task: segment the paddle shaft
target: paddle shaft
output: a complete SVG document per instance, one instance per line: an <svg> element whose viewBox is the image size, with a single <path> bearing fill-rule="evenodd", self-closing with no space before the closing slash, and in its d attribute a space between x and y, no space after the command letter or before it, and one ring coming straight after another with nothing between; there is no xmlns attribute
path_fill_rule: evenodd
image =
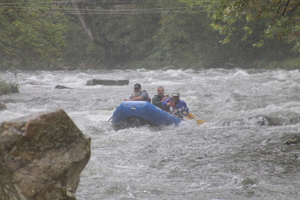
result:
<svg viewBox="0 0 300 200"><path fill-rule="evenodd" d="M197 125L198 124L208 123L206 121L197 119L196 118L192 113L188 113L188 115L186 116L188 119L192 119L197 121Z"/></svg>

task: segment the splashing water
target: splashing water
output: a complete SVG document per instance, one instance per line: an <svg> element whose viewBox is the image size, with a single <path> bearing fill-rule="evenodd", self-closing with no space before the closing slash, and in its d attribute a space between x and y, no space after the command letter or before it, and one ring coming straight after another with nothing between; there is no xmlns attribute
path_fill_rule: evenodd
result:
<svg viewBox="0 0 300 200"><path fill-rule="evenodd" d="M20 93L0 96L0 101L6 104L8 109L0 112L2 122L40 111L45 111L61 108L65 110L82 132L92 138L92 157L81 175L81 181L76 193L78 199L206 199L212 200L247 199L271 200L278 199L293 200L299 198L300 153L298 144L286 145L285 142L292 136L299 135L300 121L300 71L270 70L213 69L207 70L161 70L153 71L141 69L129 70L99 71L95 70L79 71L54 71L20 72L16 76L11 72L1 72L2 79L17 82L20 86ZM194 120L185 120L179 127L169 126L159 128L143 127L114 131L108 121L116 107L131 94L135 83L140 83L152 98L156 92L156 88L161 85L165 87L165 94L170 94L175 91L179 92L193 114L208 123L199 126ZM94 78L101 79L129 79L130 83L124 86L86 86L86 82ZM57 84L72 88L60 90L54 88Z"/></svg>

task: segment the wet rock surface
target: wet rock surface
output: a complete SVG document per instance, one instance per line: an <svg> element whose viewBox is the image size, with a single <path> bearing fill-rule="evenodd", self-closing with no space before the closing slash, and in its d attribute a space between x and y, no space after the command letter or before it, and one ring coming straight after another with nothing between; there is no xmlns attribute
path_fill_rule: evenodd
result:
<svg viewBox="0 0 300 200"><path fill-rule="evenodd" d="M98 79L91 79L93 80L88 80L86 84L87 85L89 86L94 85L121 85L119 86L123 85L127 85L129 84L129 80L114 80Z"/></svg>
<svg viewBox="0 0 300 200"><path fill-rule="evenodd" d="M90 138L85 137L69 117L62 109L48 113L37 113L33 115L8 122L1 122L0 127L0 199L23 199L27 200L58 199L75 199L75 194L79 181L80 174L86 165L90 157Z"/></svg>
<svg viewBox="0 0 300 200"><path fill-rule="evenodd" d="M4 110L7 109L7 106L4 104L0 102L0 110Z"/></svg>
<svg viewBox="0 0 300 200"><path fill-rule="evenodd" d="M285 144L289 145L292 144L299 144L300 142L300 135L295 135L293 136L286 141Z"/></svg>
<svg viewBox="0 0 300 200"><path fill-rule="evenodd" d="M67 87L63 85L57 85L56 84L55 89L73 89L68 87Z"/></svg>

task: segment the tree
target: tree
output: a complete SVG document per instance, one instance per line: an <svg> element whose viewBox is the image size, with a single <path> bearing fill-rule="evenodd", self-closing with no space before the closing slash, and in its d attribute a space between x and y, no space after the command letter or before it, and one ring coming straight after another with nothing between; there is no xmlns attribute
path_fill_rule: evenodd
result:
<svg viewBox="0 0 300 200"><path fill-rule="evenodd" d="M76 16L80 21L80 23L87 34L86 35L94 45L89 45L94 51L86 50L87 54L91 59L100 60L102 64L109 68L125 65L131 62L145 59L151 52L153 48L153 40L152 38L159 26L158 22L160 18L159 14L151 12L151 8L155 7L156 3L156 0L146 1L135 0L129 1L109 1L105 2L99 1L91 1L88 3L83 3L79 1L72 0L73 4L77 10L77 12L69 12L68 17Z"/></svg>
<svg viewBox="0 0 300 200"><path fill-rule="evenodd" d="M217 30L222 34L226 35L222 42L226 43L230 42L231 37L239 28L244 31L244 35L241 40L246 40L250 35L257 31L261 31L256 38L256 40L253 45L259 47L263 45L268 39L282 40L289 43L293 43L294 47L294 50L300 51L300 22L299 18L300 10L300 5L299 1L293 0L272 0L268 1L256 0L223 0L219 1L212 1L209 5L208 10L211 12L213 21L211 26L216 30ZM207 1L199 0L179 0L186 3L190 6L203 5ZM257 24L262 25L262 29L257 29Z"/></svg>
<svg viewBox="0 0 300 200"><path fill-rule="evenodd" d="M195 7L189 11L184 4L177 1L169 0L159 0L162 9L166 11L162 15L160 22L161 26L155 36L156 44L156 54L154 55L156 59L160 59L162 63L171 65L180 66L186 65L190 67L198 67L208 65L212 62L212 58L216 52L214 48L218 34L216 34L210 29L206 14L202 8Z"/></svg>
<svg viewBox="0 0 300 200"><path fill-rule="evenodd" d="M49 3L50 0L9 0L0 3L0 50L0 64L1 68L6 68L13 62L19 62L24 66L31 64L33 62L43 62L47 61L49 63L56 61L62 53L61 50L65 44L64 37L64 33L66 32L65 17L59 12L55 11L55 5Z"/></svg>

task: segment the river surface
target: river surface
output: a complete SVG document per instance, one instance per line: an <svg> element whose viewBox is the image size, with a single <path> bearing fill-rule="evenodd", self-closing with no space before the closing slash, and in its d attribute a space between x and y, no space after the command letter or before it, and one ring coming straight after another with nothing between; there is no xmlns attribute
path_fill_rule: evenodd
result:
<svg viewBox="0 0 300 200"><path fill-rule="evenodd" d="M300 71L270 70L213 69L205 70L159 70L155 71L141 69L137 70L126 70L48 71L24 72L18 71L17 75L10 71L0 72L3 80L18 82L20 93L0 96L0 101L7 105L7 110L0 111L0 121L6 121L41 111L51 111L62 107L83 133L92 138L91 159L81 174L81 180L76 192L77 200L115 200L119 199L176 200L188 199L213 200L241 200L246 199L269 200L294 200L300 198L300 144L285 144L289 139L299 135L300 127ZM175 91L181 93L181 99L186 102L191 112L200 119L207 121L205 125L198 125L195 120L186 120L178 126L168 126L159 128L143 127L126 129L115 131L108 121L116 107L131 94L135 83L140 83L152 98L160 85L165 86L165 94L170 94ZM129 85L121 86L86 86L86 82L94 78L99 79L130 79ZM63 85L73 89L53 89L57 85Z"/></svg>

